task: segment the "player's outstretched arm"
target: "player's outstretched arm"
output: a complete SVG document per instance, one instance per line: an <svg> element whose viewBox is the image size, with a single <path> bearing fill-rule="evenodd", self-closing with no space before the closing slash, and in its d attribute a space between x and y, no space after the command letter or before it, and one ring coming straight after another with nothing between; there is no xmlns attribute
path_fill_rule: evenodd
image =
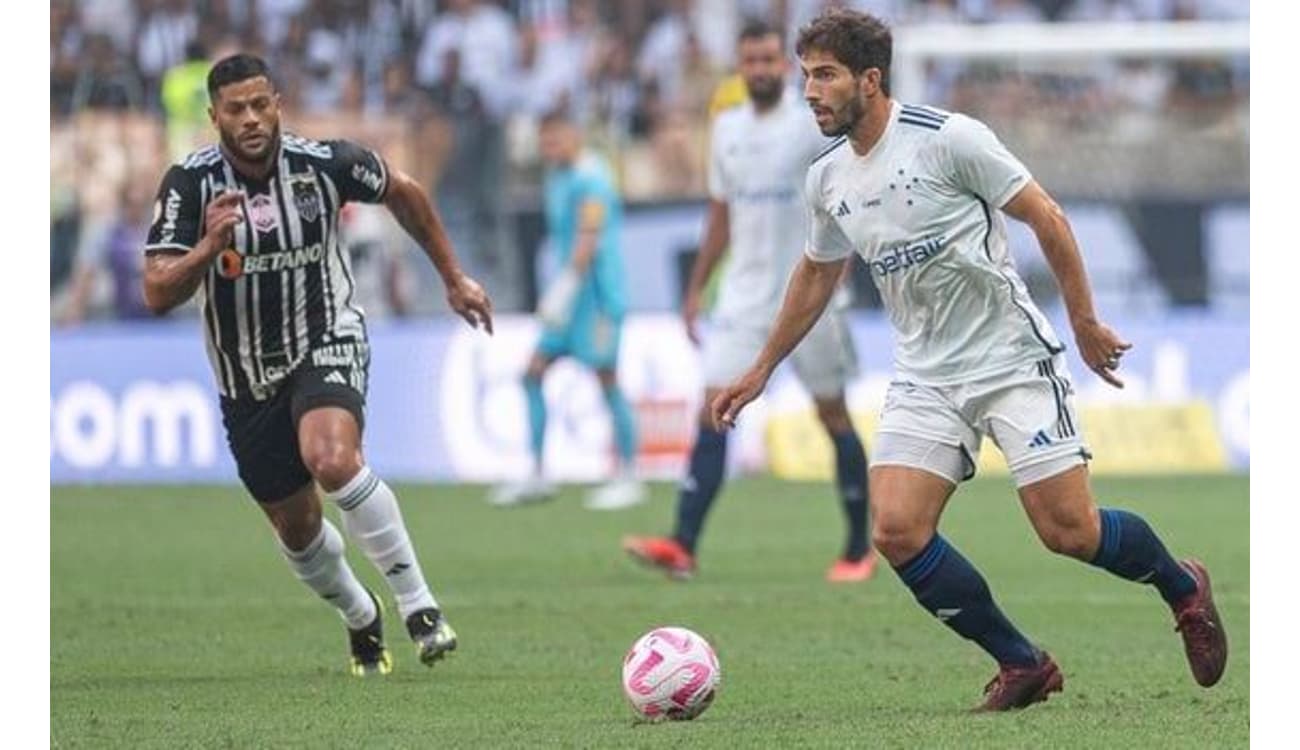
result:
<svg viewBox="0 0 1300 750"><path fill-rule="evenodd" d="M491 301L482 287L462 270L446 232L425 191L415 180L399 170L390 172L388 188L382 200L402 227L420 246L432 262L444 282L450 307L474 328L481 323L489 334L493 333Z"/></svg>
<svg viewBox="0 0 1300 750"><path fill-rule="evenodd" d="M1030 226L1034 232L1056 279L1064 300L1080 354L1086 365L1112 386L1123 388L1123 382L1113 372L1119 368L1120 357L1132 346L1098 319L1082 257L1064 211L1037 182L1032 180L1002 207L1006 213Z"/></svg>
<svg viewBox="0 0 1300 750"><path fill-rule="evenodd" d="M776 367L806 335L824 311L836 288L847 260L843 258L827 262L819 262L805 255L796 267L789 282L783 304L763 349L747 372L725 388L715 399L711 407L711 415L718 429L732 428L741 409L760 395Z"/></svg>
<svg viewBox="0 0 1300 750"><path fill-rule="evenodd" d="M205 232L192 249L183 252L157 251L146 255L143 291L146 304L153 313L161 315L182 304L194 294L215 258L232 244L234 227L242 220L242 192L228 191L209 202L204 215Z"/></svg>
<svg viewBox="0 0 1300 750"><path fill-rule="evenodd" d="M714 270L721 259L726 249L730 232L730 220L728 203L713 198L709 203L707 222L701 246L693 264L687 288L684 295L682 315L688 336L694 344L699 345L696 323L702 304L703 293Z"/></svg>

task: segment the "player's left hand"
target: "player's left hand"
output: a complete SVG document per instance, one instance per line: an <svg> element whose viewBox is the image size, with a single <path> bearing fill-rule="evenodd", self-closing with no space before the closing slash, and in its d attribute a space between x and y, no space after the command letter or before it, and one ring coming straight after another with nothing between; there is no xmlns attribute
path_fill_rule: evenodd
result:
<svg viewBox="0 0 1300 750"><path fill-rule="evenodd" d="M1080 355L1089 368L1109 384L1117 388L1123 388L1125 383L1114 374L1119 367L1121 358L1125 352L1132 348L1132 344L1122 340L1116 332L1099 321L1093 320L1074 326L1076 343L1080 351Z"/></svg>
<svg viewBox="0 0 1300 750"><path fill-rule="evenodd" d="M462 273L447 284L447 300L450 307L473 327L478 328L481 322L489 336L493 333L492 314L492 303L482 286L469 276Z"/></svg>

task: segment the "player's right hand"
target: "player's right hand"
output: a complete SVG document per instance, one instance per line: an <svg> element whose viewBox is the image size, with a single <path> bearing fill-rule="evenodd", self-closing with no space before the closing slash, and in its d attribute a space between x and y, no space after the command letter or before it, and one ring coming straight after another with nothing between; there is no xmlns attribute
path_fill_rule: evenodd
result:
<svg viewBox="0 0 1300 750"><path fill-rule="evenodd" d="M481 325L490 336L493 332L492 311L491 300L481 285L466 274L461 273L446 284L447 300L450 308L476 329Z"/></svg>
<svg viewBox="0 0 1300 750"><path fill-rule="evenodd" d="M700 343L697 327L697 320L699 315L701 304L699 295L694 292L688 291L685 297L681 313L687 335L692 344L698 347Z"/></svg>
<svg viewBox="0 0 1300 750"><path fill-rule="evenodd" d="M225 249L233 243L233 231L235 226L242 221L242 202L244 195L242 191L231 190L222 193L211 201L206 208L204 220L205 236L215 238L217 249Z"/></svg>
<svg viewBox="0 0 1300 750"><path fill-rule="evenodd" d="M714 400L709 409L716 429L722 431L734 427L740 411L762 393L765 388L769 375L761 369L752 368L723 389Z"/></svg>

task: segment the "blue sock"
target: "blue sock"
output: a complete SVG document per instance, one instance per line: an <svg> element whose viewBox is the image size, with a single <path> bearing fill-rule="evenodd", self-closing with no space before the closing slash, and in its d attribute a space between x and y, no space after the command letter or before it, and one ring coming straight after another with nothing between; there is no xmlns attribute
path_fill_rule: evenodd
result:
<svg viewBox="0 0 1300 750"><path fill-rule="evenodd" d="M725 471L727 439L726 434L701 425L691 454L689 472L682 484L678 500L676 528L673 535L680 544L693 554L705 518L723 481Z"/></svg>
<svg viewBox="0 0 1300 750"><path fill-rule="evenodd" d="M835 450L837 482L845 515L850 527L843 557L854 562L866 556L869 546L867 531L868 505L867 462L865 451L856 432L851 429L843 433L835 433L831 435Z"/></svg>
<svg viewBox="0 0 1300 750"><path fill-rule="evenodd" d="M1196 580L1175 561L1151 528L1141 517L1124 510L1104 508L1100 510L1101 526L1101 542L1091 563L1125 579L1154 585L1166 601L1171 605L1196 591Z"/></svg>
<svg viewBox="0 0 1300 750"><path fill-rule="evenodd" d="M923 550L905 564L894 569L921 605L964 638L974 641L1001 665L1030 666L1038 663L1038 651L1007 619L995 604L986 582L973 566L939 534L935 534Z"/></svg>
<svg viewBox="0 0 1300 750"><path fill-rule="evenodd" d="M527 398L530 433L530 445L535 462L536 469L540 472L543 464L545 431L546 427L546 407L542 389L541 379L525 376L524 381L524 386Z"/></svg>
<svg viewBox="0 0 1300 750"><path fill-rule="evenodd" d="M637 446L637 433L635 419L631 408L620 388L616 385L604 388L604 396L612 418L616 443L622 467L626 469L634 468Z"/></svg>

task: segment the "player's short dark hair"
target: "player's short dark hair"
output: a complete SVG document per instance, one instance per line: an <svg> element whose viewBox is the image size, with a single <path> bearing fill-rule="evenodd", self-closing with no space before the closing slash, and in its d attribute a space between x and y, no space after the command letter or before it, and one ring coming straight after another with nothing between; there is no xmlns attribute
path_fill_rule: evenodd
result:
<svg viewBox="0 0 1300 750"><path fill-rule="evenodd" d="M210 101L216 101L219 90L224 86L261 76L274 84L267 63L260 57L246 53L236 53L217 61L210 70L207 79L207 88Z"/></svg>
<svg viewBox="0 0 1300 750"><path fill-rule="evenodd" d="M561 102L548 108L541 114L538 120L538 128L559 125L564 125L577 126L577 119L571 107L565 102Z"/></svg>
<svg viewBox="0 0 1300 750"><path fill-rule="evenodd" d="M799 31L796 46L796 54L801 57L808 51L815 50L829 53L839 62L845 65L855 76L870 68L878 68L881 72L881 90L888 96L890 92L889 82L892 53L892 35L888 26L872 15L845 9L832 9L821 14Z"/></svg>
<svg viewBox="0 0 1300 750"><path fill-rule="evenodd" d="M738 42L761 39L774 34L784 47L784 41L780 32L776 27L764 19L752 16L743 23L738 36Z"/></svg>

